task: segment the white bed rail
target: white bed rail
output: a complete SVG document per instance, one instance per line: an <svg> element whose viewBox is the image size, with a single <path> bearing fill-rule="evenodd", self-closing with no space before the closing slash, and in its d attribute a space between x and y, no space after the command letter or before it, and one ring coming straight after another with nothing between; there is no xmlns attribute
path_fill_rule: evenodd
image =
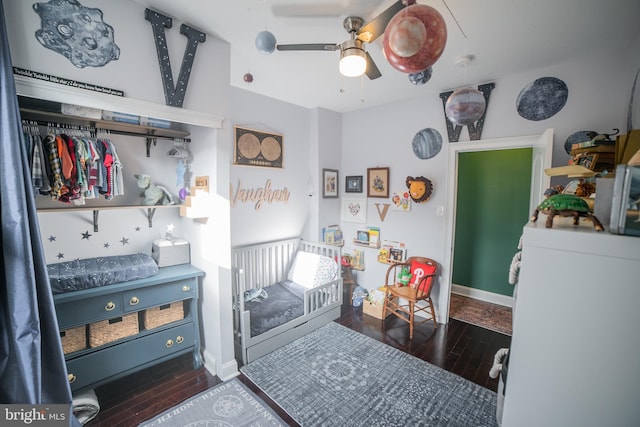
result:
<svg viewBox="0 0 640 427"><path fill-rule="evenodd" d="M324 316L335 317L330 312L339 314L339 308L342 304L343 287L341 276L336 280L326 283L305 291L304 306L304 315L288 324L281 325L256 337L251 337L249 312L244 309L244 292L251 289L265 287L285 280L298 250L322 255L334 258L340 267L341 248L324 244L306 241L296 238L259 244L236 247L232 249L233 296L234 312L234 334L236 339L241 346L241 354L237 355L244 363L248 362L247 358L248 349L254 346L257 350L261 345L265 348L270 347L265 341L284 333L289 329L298 327L309 321L310 318Z"/></svg>

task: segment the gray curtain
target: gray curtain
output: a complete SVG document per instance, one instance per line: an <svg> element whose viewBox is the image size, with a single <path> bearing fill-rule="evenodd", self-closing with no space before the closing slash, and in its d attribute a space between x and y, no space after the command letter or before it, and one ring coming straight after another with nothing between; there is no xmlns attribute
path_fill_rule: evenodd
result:
<svg viewBox="0 0 640 427"><path fill-rule="evenodd" d="M13 404L71 404L72 400L53 302L40 235L28 162L28 155L22 131L12 67L3 5L0 0L0 201L2 253L0 260L1 283L0 288L0 403ZM80 425L70 412L68 419L71 425Z"/></svg>

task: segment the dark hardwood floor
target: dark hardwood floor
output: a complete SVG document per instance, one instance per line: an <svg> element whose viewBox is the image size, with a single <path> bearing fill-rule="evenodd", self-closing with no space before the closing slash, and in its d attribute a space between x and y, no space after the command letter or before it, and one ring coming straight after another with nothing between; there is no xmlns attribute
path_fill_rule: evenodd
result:
<svg viewBox="0 0 640 427"><path fill-rule="evenodd" d="M387 344L494 391L497 391L497 380L491 379L488 374L493 362L493 356L498 349L509 346L511 337L452 319L447 325L439 325L436 329L431 322L416 327L413 340L409 340L407 324L391 315L385 322L362 313L362 307L343 306L342 315L336 322ZM176 358L125 378L112 382L96 389L101 408L97 417L85 425L91 427L123 427L134 426L221 382L219 378L210 374L205 368L193 370L190 356ZM241 374L238 378L266 402L288 423L293 426L299 425L245 377Z"/></svg>

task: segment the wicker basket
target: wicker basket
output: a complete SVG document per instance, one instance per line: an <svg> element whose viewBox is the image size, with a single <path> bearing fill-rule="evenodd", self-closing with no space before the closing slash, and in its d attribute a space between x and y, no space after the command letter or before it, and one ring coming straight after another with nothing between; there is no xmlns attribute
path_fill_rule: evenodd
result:
<svg viewBox="0 0 640 427"><path fill-rule="evenodd" d="M173 322L184 319L184 305L183 301L175 302L155 307L145 310L144 317L144 329L151 329Z"/></svg>
<svg viewBox="0 0 640 427"><path fill-rule="evenodd" d="M376 302L371 302L365 299L362 304L363 309L363 313L377 318L379 319L383 319L383 312L384 306L383 302L374 301ZM388 312L387 315L388 316L392 313Z"/></svg>
<svg viewBox="0 0 640 427"><path fill-rule="evenodd" d="M120 339L126 337L134 335L139 333L138 312L131 314L90 324L89 327L89 343L90 347L97 347Z"/></svg>
<svg viewBox="0 0 640 427"><path fill-rule="evenodd" d="M78 327L60 331L60 336L62 344L64 354L66 354L81 350L87 348L86 325Z"/></svg>

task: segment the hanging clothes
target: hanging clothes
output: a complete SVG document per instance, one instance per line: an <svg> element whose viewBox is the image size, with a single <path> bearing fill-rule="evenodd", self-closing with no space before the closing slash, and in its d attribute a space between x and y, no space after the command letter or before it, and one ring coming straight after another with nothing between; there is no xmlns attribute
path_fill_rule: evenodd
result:
<svg viewBox="0 0 640 427"><path fill-rule="evenodd" d="M117 154L116 147L106 136L94 141L87 130L54 127L49 125L45 138L40 137L38 127L23 121L23 133L25 137L25 145L30 152L29 165L33 186L40 194L48 195L54 200L69 204L83 205L86 199L102 196L109 201L115 196L124 195L124 186L123 165Z"/></svg>

